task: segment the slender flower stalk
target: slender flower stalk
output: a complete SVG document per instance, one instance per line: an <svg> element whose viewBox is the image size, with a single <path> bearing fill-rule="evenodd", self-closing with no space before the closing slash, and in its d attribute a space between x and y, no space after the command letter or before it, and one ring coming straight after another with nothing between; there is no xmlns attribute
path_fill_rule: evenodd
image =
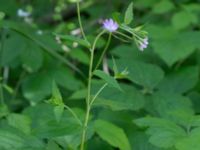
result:
<svg viewBox="0 0 200 150"><path fill-rule="evenodd" d="M106 51L107 51L108 48L110 44L112 36L112 33L109 33L109 36L105 47L99 59L95 68L95 70L99 67L102 61Z"/></svg>
<svg viewBox="0 0 200 150"><path fill-rule="evenodd" d="M80 8L80 3L78 0L76 4L77 4L77 13L79 25L81 32L82 35L85 41L88 41L84 31L83 29L82 20L81 22Z"/></svg>
<svg viewBox="0 0 200 150"><path fill-rule="evenodd" d="M87 128L89 120L91 107L92 106L90 102L91 100L91 84L93 73L92 75L93 71L93 65L94 57L94 53L96 46L97 42L101 36L106 32L104 31L102 31L102 32L98 34L94 41L94 43L91 49L90 50L90 62L89 66L88 81L87 93L86 102L86 111L85 120L84 122L82 135L81 139L81 143L80 150L84 150L84 148L87 132Z"/></svg>

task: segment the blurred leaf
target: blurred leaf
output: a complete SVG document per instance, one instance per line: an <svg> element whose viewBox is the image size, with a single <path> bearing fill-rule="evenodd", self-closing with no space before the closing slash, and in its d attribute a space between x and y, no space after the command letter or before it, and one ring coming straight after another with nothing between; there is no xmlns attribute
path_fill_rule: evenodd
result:
<svg viewBox="0 0 200 150"><path fill-rule="evenodd" d="M0 133L0 148L2 149L9 150L14 148L14 150L17 150L23 147L25 143L25 140L21 137L15 133L14 133L10 131L2 130L1 128Z"/></svg>
<svg viewBox="0 0 200 150"><path fill-rule="evenodd" d="M0 21L4 19L5 15L5 13L0 11Z"/></svg>
<svg viewBox="0 0 200 150"><path fill-rule="evenodd" d="M120 149L121 150L131 150L131 148L127 137L124 131L119 127L109 122L102 120L96 120L95 123L95 130L100 137L104 140L106 141L111 145Z"/></svg>
<svg viewBox="0 0 200 150"><path fill-rule="evenodd" d="M55 142L51 141L49 141L46 149L44 150L61 150L61 149Z"/></svg>
<svg viewBox="0 0 200 150"><path fill-rule="evenodd" d="M89 63L89 57L83 50L79 49L72 49L69 54L70 54L71 57L86 65L90 64Z"/></svg>
<svg viewBox="0 0 200 150"><path fill-rule="evenodd" d="M29 42L25 42L27 43L26 46L21 53L21 59L23 67L28 71L31 72L37 71L42 65L43 59L43 55L41 50L38 46L33 44Z"/></svg>
<svg viewBox="0 0 200 150"><path fill-rule="evenodd" d="M200 132L199 127L198 129L194 129L188 137L186 138L181 139L175 146L176 146L177 150L190 150L191 148L191 146L193 150L199 150L200 148L200 142L199 144L200 136Z"/></svg>
<svg viewBox="0 0 200 150"><path fill-rule="evenodd" d="M17 62L22 50L25 48L25 45L23 37L22 37L18 35L12 34L10 38L6 39L5 40L4 44L3 45L3 49L1 58L0 63L2 66L11 65Z"/></svg>
<svg viewBox="0 0 200 150"><path fill-rule="evenodd" d="M72 42L76 42L81 45L85 47L90 48L90 43L89 43L86 41L77 37L70 35L59 35L57 34L55 35L62 39Z"/></svg>
<svg viewBox="0 0 200 150"><path fill-rule="evenodd" d="M24 97L31 101L33 104L38 102L45 98L47 96L51 93L51 89L52 85L51 86L52 80L50 76L49 78L49 75L45 73L35 73L37 74L32 74L32 75L27 77L23 82L22 87Z"/></svg>
<svg viewBox="0 0 200 150"><path fill-rule="evenodd" d="M153 10L153 13L157 14L161 14L166 13L174 9L175 7L173 3L169 0L163 0L159 1L156 5L154 5L152 12Z"/></svg>
<svg viewBox="0 0 200 150"><path fill-rule="evenodd" d="M173 26L177 29L183 29L187 27L188 27L193 24L197 24L198 22L198 18L195 14L185 11L181 11L179 12L178 12L175 14L174 15L172 18L172 22Z"/></svg>
<svg viewBox="0 0 200 150"><path fill-rule="evenodd" d="M86 97L87 93L87 89L80 89L82 90L75 91L70 97L70 99L84 99Z"/></svg>
<svg viewBox="0 0 200 150"><path fill-rule="evenodd" d="M54 80L52 88L52 96L50 100L50 102L54 104L55 105L59 105L57 106L63 105L63 100L60 92Z"/></svg>
<svg viewBox="0 0 200 150"><path fill-rule="evenodd" d="M81 128L80 126L74 118L69 112L64 110L63 114L61 117L59 123L57 120L54 114L54 107L48 104L39 104L41 105L37 105L34 107L28 107L24 112L24 114L30 117L30 118L35 121L32 124L32 133L38 137L43 138L52 138L64 136L70 134L78 133L81 132Z"/></svg>
<svg viewBox="0 0 200 150"><path fill-rule="evenodd" d="M200 37L200 32L193 31L189 32L185 32L179 33L179 34L168 31L171 35L172 36L159 37L155 38L155 40L152 44L155 51L166 63L169 66L171 66L178 61L185 59L190 55L199 47ZM151 34L158 34L159 31L158 30ZM159 32L162 33L162 30ZM164 27L163 30L165 30Z"/></svg>
<svg viewBox="0 0 200 150"><path fill-rule="evenodd" d="M127 24L127 25L131 23L133 19L133 3L134 2L130 3L125 13L124 19L124 23Z"/></svg>
<svg viewBox="0 0 200 150"><path fill-rule="evenodd" d="M58 105L60 106L55 106L54 108L54 112L57 122L59 122L63 114L64 110L64 105Z"/></svg>
<svg viewBox="0 0 200 150"><path fill-rule="evenodd" d="M9 116L9 112L10 113L8 108L7 105L3 104L3 106L1 103L0 108L0 119L3 117L7 116L8 114Z"/></svg>
<svg viewBox="0 0 200 150"><path fill-rule="evenodd" d="M30 134L31 132L31 119L27 116L21 114L17 114L13 113L11 114L7 117L8 123L9 125L17 129L18 129L27 134Z"/></svg>
<svg viewBox="0 0 200 150"><path fill-rule="evenodd" d="M174 72L172 72L163 79L158 86L159 91L163 91L163 92L167 91L169 93L184 93L191 89L192 88L196 85L199 79L199 71L198 67L194 66L190 67L187 67L183 68L178 71Z"/></svg>

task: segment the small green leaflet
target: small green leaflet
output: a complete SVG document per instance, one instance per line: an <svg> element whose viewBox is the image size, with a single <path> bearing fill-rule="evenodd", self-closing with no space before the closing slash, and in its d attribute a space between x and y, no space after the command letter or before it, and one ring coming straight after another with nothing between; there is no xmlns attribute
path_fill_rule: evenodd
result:
<svg viewBox="0 0 200 150"><path fill-rule="evenodd" d="M130 3L125 13L124 19L124 23L127 24L127 25L131 23L133 19L133 3L134 2Z"/></svg>
<svg viewBox="0 0 200 150"><path fill-rule="evenodd" d="M51 97L50 102L54 104L55 105L56 105L54 108L54 113L57 121L59 122L61 118L64 111L64 105L62 97L60 92L54 80L52 88L52 99Z"/></svg>
<svg viewBox="0 0 200 150"><path fill-rule="evenodd" d="M58 88L54 80L52 88L52 97L50 101L54 104L57 105L63 105L63 102L62 97Z"/></svg>
<svg viewBox="0 0 200 150"><path fill-rule="evenodd" d="M100 70L95 70L94 72L94 76L95 75L104 80L111 86L120 90L122 90L119 85L117 81L115 80L116 79L111 76Z"/></svg>

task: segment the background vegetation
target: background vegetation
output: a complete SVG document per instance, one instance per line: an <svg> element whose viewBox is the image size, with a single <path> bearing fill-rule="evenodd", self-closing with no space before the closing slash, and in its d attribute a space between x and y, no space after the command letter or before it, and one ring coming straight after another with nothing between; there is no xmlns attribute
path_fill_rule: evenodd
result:
<svg viewBox="0 0 200 150"><path fill-rule="evenodd" d="M138 50L134 43L125 43L113 38L103 65L112 70L113 64L112 57L114 57L119 71L123 71L126 67L129 73L126 79L119 80L122 92L112 87L105 88L94 104L87 134L86 150L112 150L116 149L127 150L200 150L200 88L199 84L200 50L200 0L134 0L134 16L133 27L143 24L149 35L150 46L142 52ZM56 99L58 104L61 100L75 112L82 122L85 112L85 98L89 57L89 53L81 43L64 38L58 38L55 34L64 35L72 34L79 37L80 33L74 0L0 0L0 7L0 103L0 150L77 150L80 144L81 128L77 121L67 108L62 112L59 105L49 103ZM92 41L101 27L102 20L116 15L124 13L131 0L82 0L81 5L81 11L83 27L88 35L88 39ZM95 61L99 58L102 49L108 38L105 34L98 43ZM96 91L103 81L97 79L93 81L92 92ZM19 16L19 9L31 13L26 17ZM54 80L58 88L53 84Z"/></svg>

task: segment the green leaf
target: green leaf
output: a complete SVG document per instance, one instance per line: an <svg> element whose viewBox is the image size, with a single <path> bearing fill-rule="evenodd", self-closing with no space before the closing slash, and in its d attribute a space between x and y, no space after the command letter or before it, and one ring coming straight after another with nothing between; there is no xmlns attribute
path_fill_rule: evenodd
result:
<svg viewBox="0 0 200 150"><path fill-rule="evenodd" d="M10 114L7 118L8 122L9 125L17 129L18 129L27 134L30 134L31 132L31 119L27 116L20 114L15 114L14 113Z"/></svg>
<svg viewBox="0 0 200 150"><path fill-rule="evenodd" d="M198 67L194 66L190 66L192 67L186 67L182 68L175 72L172 72L165 77L160 83L158 86L159 91L163 91L163 92L167 91L169 93L184 93L193 88L197 83L199 79L199 71Z"/></svg>
<svg viewBox="0 0 200 150"><path fill-rule="evenodd" d="M87 53L81 49L72 49L69 53L72 58L79 61L80 62L86 65L90 64L89 63L89 57Z"/></svg>
<svg viewBox="0 0 200 150"><path fill-rule="evenodd" d="M58 105L60 106L55 106L54 108L54 112L57 122L60 122L62 116L64 111L64 105Z"/></svg>
<svg viewBox="0 0 200 150"><path fill-rule="evenodd" d="M57 144L53 141L49 141L46 149L44 150L61 150L61 149L58 144Z"/></svg>
<svg viewBox="0 0 200 150"><path fill-rule="evenodd" d="M1 104L0 107L0 118L4 117L8 115L10 113L8 108L7 105L3 104ZM1 86L1 85L0 84L0 86Z"/></svg>
<svg viewBox="0 0 200 150"><path fill-rule="evenodd" d="M156 5L155 4L152 11L156 14L163 14L168 12L174 9L175 8L174 3L173 3L169 0L163 0L159 1Z"/></svg>
<svg viewBox="0 0 200 150"><path fill-rule="evenodd" d="M129 137L132 147L133 150L163 150L159 148L158 147L154 146L150 143L149 144L148 134L147 136L144 132L140 131L137 131L135 132L129 136Z"/></svg>
<svg viewBox="0 0 200 150"><path fill-rule="evenodd" d="M186 136L185 130L178 126L174 123L168 120L152 117L144 117L146 118L141 118L134 121L138 126L145 127L149 126L149 128L147 130L147 134L151 135L150 136L149 142L154 145L161 148L170 148L174 146L179 140L180 139Z"/></svg>
<svg viewBox="0 0 200 150"><path fill-rule="evenodd" d="M197 15L194 14L187 11L181 11L179 12L178 12L175 14L174 15L172 18L172 23L176 30L177 29L183 29L190 26L192 24L196 24L198 23L198 19Z"/></svg>
<svg viewBox="0 0 200 150"><path fill-rule="evenodd" d="M157 85L163 78L164 77L164 73L162 69L159 67L155 65L147 63L137 61L130 59L120 59L115 61L117 62L116 63L119 68L119 70L124 70L122 69L127 68L129 72L128 76L127 74L128 79L129 79L133 82L144 87L145 89L150 90L154 89Z"/></svg>
<svg viewBox="0 0 200 150"><path fill-rule="evenodd" d="M176 94L172 94L168 93L166 91L164 92L160 92L156 93L152 96L152 100L151 103L153 104L153 108L148 108L153 110L154 109L159 116L166 119L171 120L183 126L187 127L187 126L190 122L191 116L193 116L194 112L190 99L181 95Z"/></svg>
<svg viewBox="0 0 200 150"><path fill-rule="evenodd" d="M0 65L5 66L7 65L11 66L17 63L22 50L25 48L25 43L23 37L15 34L11 34L11 37L5 40L4 44L3 45L3 50L1 54L3 55L1 57L0 55L1 60L0 58Z"/></svg>
<svg viewBox="0 0 200 150"><path fill-rule="evenodd" d="M38 35L34 33L30 33L30 32L26 30L31 30L26 26L19 26L21 25L14 23L16 22L4 22L3 27L8 28L22 36L30 40L40 47L45 51L54 57L68 66L76 71L82 76L85 77L81 70L77 68L77 67L62 56L54 50L56 49L56 50L60 49L59 45L56 43L52 36L48 35L49 34ZM18 44L18 46L22 46L22 44ZM13 46L12 43L11 46ZM34 29L30 29L32 30ZM17 50L16 52L18 52Z"/></svg>
<svg viewBox="0 0 200 150"><path fill-rule="evenodd" d="M133 18L133 3L134 2L130 3L125 13L124 22L124 23L128 25L129 24L132 22Z"/></svg>
<svg viewBox="0 0 200 150"><path fill-rule="evenodd" d="M28 99L33 104L38 102L45 98L47 96L51 94L52 80L52 79L48 74L44 73L36 73L34 74L33 74L24 79L23 83L22 84L22 89L24 97Z"/></svg>
<svg viewBox="0 0 200 150"><path fill-rule="evenodd" d="M188 137L184 138L179 140L179 142L177 142L175 146L177 150L191 150L192 147L192 150L199 150L200 148L200 142L199 144L200 136L200 129L198 128L196 129L195 129L190 133Z"/></svg>
<svg viewBox="0 0 200 150"><path fill-rule="evenodd" d="M23 147L25 143L25 140L21 137L15 133L11 132L12 131L2 130L1 128L0 133L0 148L2 149L9 150L14 148L14 150L17 150Z"/></svg>
<svg viewBox="0 0 200 150"><path fill-rule="evenodd" d="M96 120L95 123L95 130L100 137L111 145L120 149L121 150L131 150L131 148L127 137L124 131L119 127L109 122L102 120Z"/></svg>
<svg viewBox="0 0 200 150"><path fill-rule="evenodd" d="M52 88L52 98L50 99L51 103L52 103L59 106L62 105L63 105L63 100L60 92L54 80Z"/></svg>
<svg viewBox="0 0 200 150"><path fill-rule="evenodd" d="M43 54L41 49L36 45L28 41L26 41L26 46L22 51L20 56L22 64L22 65L27 71L32 72L37 71L42 66L43 60Z"/></svg>
<svg viewBox="0 0 200 150"><path fill-rule="evenodd" d="M40 138L52 138L59 137L76 133L80 133L82 128L81 127L77 122L77 121L71 114L71 113L66 110L65 109L62 115L62 116L58 122L55 116L54 109L55 108L51 105L47 104L39 104L33 107L28 107L23 113L31 118L31 120L34 120L32 124L32 133L36 136ZM82 113L78 115L83 115Z"/></svg>
<svg viewBox="0 0 200 150"><path fill-rule="evenodd" d="M62 39L72 42L76 42L81 45L85 47L90 48L91 45L89 45L91 44L86 41L77 37L69 35L64 35L54 34L57 36L61 38Z"/></svg>
<svg viewBox="0 0 200 150"><path fill-rule="evenodd" d="M87 95L87 89L83 89L76 91L71 95L69 99L85 99L85 98Z"/></svg>
<svg viewBox="0 0 200 150"><path fill-rule="evenodd" d="M118 83L115 79L116 78L114 78L111 76L107 74L103 71L99 70L95 70L94 72L94 76L95 75L104 80L111 86L120 90L121 90L121 89Z"/></svg>
<svg viewBox="0 0 200 150"><path fill-rule="evenodd" d="M179 61L182 61L192 54L196 49L200 47L199 45L200 41L200 32L195 31L183 32L179 33L169 26L168 27L164 27L154 26L148 34L154 36L152 41L152 45L156 54L158 54L164 61L167 65L171 67L174 64Z"/></svg>
<svg viewBox="0 0 200 150"><path fill-rule="evenodd" d="M119 92L116 88L108 87L105 88L104 92L101 93L94 103L94 106L102 106L107 108L107 107L114 111L127 110L131 110L135 111L140 109L144 107L145 103L145 101L144 97L140 91L133 87L134 86L124 84L120 84L121 89L122 87L123 92ZM93 87L94 89L94 86Z"/></svg>

